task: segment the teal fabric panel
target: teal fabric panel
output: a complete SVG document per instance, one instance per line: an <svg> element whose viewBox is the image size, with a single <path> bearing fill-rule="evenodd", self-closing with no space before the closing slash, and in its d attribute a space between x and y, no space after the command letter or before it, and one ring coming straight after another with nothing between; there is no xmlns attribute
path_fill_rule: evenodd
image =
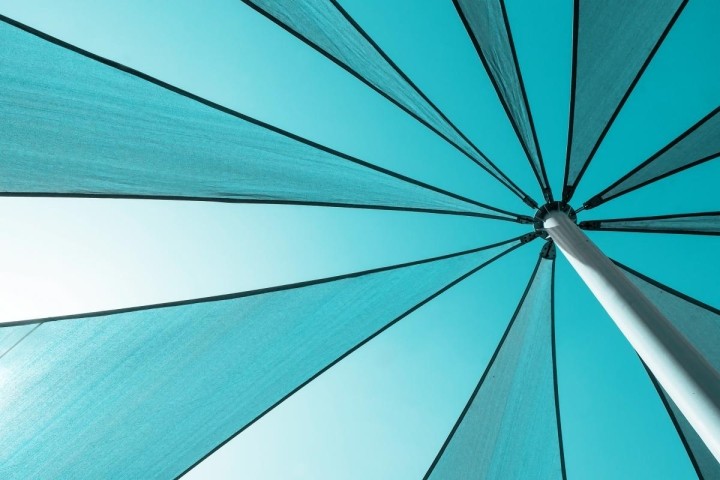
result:
<svg viewBox="0 0 720 480"><path fill-rule="evenodd" d="M628 277L655 305L713 366L720 372L720 310L704 304L638 273L618 263Z"/></svg>
<svg viewBox="0 0 720 480"><path fill-rule="evenodd" d="M513 319L509 330L471 399L463 416L427 477L433 480L506 479L540 478L545 479L562 478L558 425L556 417L551 332L551 290L553 270L553 260L542 259L528 292Z"/></svg>
<svg viewBox="0 0 720 480"><path fill-rule="evenodd" d="M670 414L674 416L678 428L684 439L695 466L698 471L701 479L709 480L720 479L720 465L681 412L667 394L661 388L661 394L665 399L671 410Z"/></svg>
<svg viewBox="0 0 720 480"><path fill-rule="evenodd" d="M645 162L626 177L605 191L600 197L604 200L613 198L645 184L659 179L673 172L680 171L716 157L720 155L720 108L717 108L695 126Z"/></svg>
<svg viewBox="0 0 720 480"><path fill-rule="evenodd" d="M213 107L44 39L4 22L0 22L0 87L3 93L0 103L0 172L0 193L61 194L168 197L230 201L326 202L345 205L386 206L493 213L488 210L402 180L330 151L305 143L246 117Z"/></svg>
<svg viewBox="0 0 720 480"><path fill-rule="evenodd" d="M476 1L472 0L458 0L457 4L465 19L469 33L473 38L499 96L504 105L526 153L537 179L543 189L548 189L548 185L539 150L536 143L530 112L526 105L521 76L516 64L511 41L511 32L506 28L505 17L501 0Z"/></svg>
<svg viewBox="0 0 720 480"><path fill-rule="evenodd" d="M597 220L581 222L579 227L590 230L627 231L635 232L668 233L705 235L720 235L720 212L701 212L703 213L669 215L620 219Z"/></svg>
<svg viewBox="0 0 720 480"><path fill-rule="evenodd" d="M289 30L363 80L433 129L464 153L492 173L502 182L522 198L524 194L516 187L506 181L503 174L461 134L399 69L358 27L335 1L329 0L243 0Z"/></svg>
<svg viewBox="0 0 720 480"><path fill-rule="evenodd" d="M641 290L708 361L714 368L720 371L720 310L704 304L638 273L622 265L618 264L623 269L630 280ZM684 438L698 468L706 480L720 478L720 466L710 452L671 399L660 387L659 392L665 399L670 408L669 412L676 420L678 429Z"/></svg>
<svg viewBox="0 0 720 480"><path fill-rule="evenodd" d="M592 151L621 102L675 14L683 4L683 0L576 0L577 32L577 45L574 96L574 108L571 113L572 135L569 140L567 184L574 186L583 167L589 160Z"/></svg>
<svg viewBox="0 0 720 480"><path fill-rule="evenodd" d="M30 325L16 325L18 326L0 328L0 360L4 356L23 340L27 335L31 333L33 329L37 328L37 325ZM2 327L1 323L0 327Z"/></svg>
<svg viewBox="0 0 720 480"><path fill-rule="evenodd" d="M462 141L448 124L442 118L381 54L348 20L338 8L329 0L250 0L246 2L255 6L280 23L349 69L355 72L372 85L453 140Z"/></svg>
<svg viewBox="0 0 720 480"><path fill-rule="evenodd" d="M50 478L92 478L125 479L175 477L337 359L453 281L508 249L509 243L470 253L298 288L205 301L45 322L1 359L2 391L0 398L0 479ZM1 327L0 335L16 327Z"/></svg>

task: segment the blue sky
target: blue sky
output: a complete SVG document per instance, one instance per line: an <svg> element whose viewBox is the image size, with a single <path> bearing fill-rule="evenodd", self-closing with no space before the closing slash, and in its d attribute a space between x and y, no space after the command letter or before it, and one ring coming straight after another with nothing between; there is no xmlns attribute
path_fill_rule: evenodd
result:
<svg viewBox="0 0 720 480"><path fill-rule="evenodd" d="M506 222L405 213L278 206L254 206L118 200L0 199L0 263L0 313L5 320L106 309L246 290L348 272L462 250L518 235L526 229ZM0 1L0 12L38 29L251 116L371 162L488 203L529 214L524 205L438 137L332 63L238 1L176 2ZM540 247L538 241L489 267L385 332L291 398L198 467L188 478L211 478L222 474L239 478L419 478L429 465L473 388L516 305ZM558 369L569 478L693 478L692 469L661 404L629 346L563 258L558 260L557 287ZM342 0L342 4L414 81L510 176L539 199L533 176L472 46L449 0ZM589 197L634 166L720 103L720 63L712 46L720 43L720 33L712 22L720 12L713 0L698 0L688 7L615 123L576 195L578 201ZM518 53L555 194L561 182L567 127L572 2L529 2L507 1ZM718 259L712 238L596 233L592 237L609 256L712 305L720 304L717 282ZM719 162L710 162L584 214L583 219L719 209L714 179L720 178Z"/></svg>

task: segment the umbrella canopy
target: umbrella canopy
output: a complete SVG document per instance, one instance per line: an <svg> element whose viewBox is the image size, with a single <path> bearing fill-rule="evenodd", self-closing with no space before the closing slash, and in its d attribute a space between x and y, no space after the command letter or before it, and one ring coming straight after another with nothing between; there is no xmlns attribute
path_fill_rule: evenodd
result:
<svg viewBox="0 0 720 480"><path fill-rule="evenodd" d="M532 222L539 204L561 199L577 209L581 226L717 370L720 331L714 238L720 231L715 185L720 144L718 5L711 1L577 2L550 6L518 1L386 2L308 0L301 2L218 2L209 4L62 7L54 1L4 5L1 19L2 148L0 189L4 213L5 315L0 331L2 474L6 478L236 476L255 478L683 478L719 476L718 465L665 392Z"/></svg>

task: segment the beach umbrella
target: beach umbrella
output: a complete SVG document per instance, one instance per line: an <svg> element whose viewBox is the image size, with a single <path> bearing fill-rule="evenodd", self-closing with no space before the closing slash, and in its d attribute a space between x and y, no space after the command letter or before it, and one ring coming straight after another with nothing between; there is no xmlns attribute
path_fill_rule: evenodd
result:
<svg viewBox="0 0 720 480"><path fill-rule="evenodd" d="M660 422L672 429L688 470L703 478L719 478L718 452L720 311L674 287L699 282L712 292L713 278L701 275L719 263L711 253L700 266L681 261L694 238L710 242L720 231L713 190L717 174L712 162L720 153L717 52L707 37L720 13L713 1L590 1L546 8L525 2L463 0L394 7L411 22L418 19L402 8L428 11L437 38L462 38L475 68L481 69L495 105L458 121L435 101L437 84L429 94L414 78L425 74L394 46L402 61L383 47L395 42L370 4L324 0L286 1L249 0L222 4L217 19L241 11L344 78L400 116L455 156L428 166L354 154L318 141L312 115L295 114L296 125L278 124L240 110L222 96L175 83L167 71L161 76L56 34L33 22L32 8L0 17L2 108L1 196L96 202L100 199L129 199L148 205L157 200L267 206L302 216L309 208L332 210L336 214L411 215L476 222L486 241L468 248L392 261L320 275L311 270L292 281L268 281L261 287L121 305L4 320L0 328L2 475L7 478L160 478L192 475L311 383L477 278L510 285L515 295L489 344L486 358L459 405L450 405L451 421L443 421L414 471L428 478L559 478L592 476L571 439L579 417L571 398L585 387L563 383L563 364L587 347L569 335L573 356L557 348L555 297L564 292L555 264L573 267L638 353L635 363L662 409ZM591 234L598 243L611 236L636 239L672 236L676 250L650 252L644 265L656 265L652 276L634 269L632 256L610 260L581 230L626 233ZM553 35L543 29L569 32L567 83L553 83L563 75L544 66ZM545 124L564 110L564 156L548 155L559 126ZM459 81L439 85L473 104L473 87ZM387 149L379 133L393 121L377 117L377 130L354 132ZM590 307L566 298L565 317L582 317ZM532 260L521 275L508 262L533 248ZM539 24L559 12L569 13L566 24ZM476 294L486 304L500 301L490 288ZM693 172L703 173L688 186L672 182ZM394 478L378 459L379 477ZM612 252L632 251L621 239ZM651 277L664 268L672 271L660 281ZM617 477L637 476L618 465Z"/></svg>

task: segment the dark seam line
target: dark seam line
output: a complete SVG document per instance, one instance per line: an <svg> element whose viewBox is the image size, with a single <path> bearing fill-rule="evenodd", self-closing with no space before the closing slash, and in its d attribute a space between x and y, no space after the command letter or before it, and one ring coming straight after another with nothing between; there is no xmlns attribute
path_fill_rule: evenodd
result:
<svg viewBox="0 0 720 480"><path fill-rule="evenodd" d="M542 181L539 174L532 160L532 156L515 120L502 93L496 78L492 71L480 45L466 17L463 12L458 0L452 0L464 26L472 42L484 68L494 88L500 102L524 152L530 164L534 174L542 189Z"/></svg>
<svg viewBox="0 0 720 480"><path fill-rule="evenodd" d="M363 209L393 211L473 217L507 221L524 224L528 223L526 217L518 214L506 213L514 218L476 212L423 208L389 206L383 205L371 205L343 203L285 200L245 199L240 199L221 197L203 197L156 195L105 194L61 193L35 192L0 192L0 197L41 198L69 198L92 199L116 199L170 201L184 201L240 204L301 206L335 208Z"/></svg>
<svg viewBox="0 0 720 480"><path fill-rule="evenodd" d="M674 413L657 380L643 360L637 355L662 402L667 413L670 418L675 429L698 476L699 480L705 480L695 457Z"/></svg>
<svg viewBox="0 0 720 480"><path fill-rule="evenodd" d="M346 64L330 54L295 30L274 17L257 5L250 3L253 0L240 0L245 4L271 21L296 38L309 46L366 85L387 100L422 124L451 145L477 165L509 189L516 195L522 199L523 192L511 180L507 179L507 183L465 150L428 122L362 76L356 71L352 69ZM501 173L493 163L478 150L483 159Z"/></svg>
<svg viewBox="0 0 720 480"><path fill-rule="evenodd" d="M600 220L589 220L589 222L600 222L604 223L609 222L634 221L657 220L681 218L696 217L711 217L720 216L720 211L712 211L710 212L697 212L693 213L671 214L652 216L620 218Z"/></svg>
<svg viewBox="0 0 720 480"><path fill-rule="evenodd" d="M601 202L585 208L593 208L609 201L658 181L666 178L704 163L717 158L720 156L720 152L717 152L706 157L674 169L652 178L619 192L616 194L600 199Z"/></svg>
<svg viewBox="0 0 720 480"><path fill-rule="evenodd" d="M6 322L3 326L13 326L53 321L70 320L104 316L155 309L229 300L269 293L300 288L352 278L439 261L474 253L504 245L509 243L526 241L524 235L481 247L445 255L409 262L345 274L283 285L221 295L203 297L187 300L168 302L132 307L60 316L10 322Z"/></svg>
<svg viewBox="0 0 720 480"><path fill-rule="evenodd" d="M351 68L340 60L330 54L301 34L263 10L259 7L249 2L253 0L241 0L254 10L261 14L269 20L304 43L347 72L420 123L447 142L462 154L506 186L518 196L522 198L520 193L515 191L494 173L489 168L466 151L434 126L374 84L365 78L359 73Z"/></svg>
<svg viewBox="0 0 720 480"><path fill-rule="evenodd" d="M614 264L635 276L656 287L697 306L720 316L720 310L714 307L709 305L658 282L655 280L621 263L613 259L610 259Z"/></svg>
<svg viewBox="0 0 720 480"><path fill-rule="evenodd" d="M462 11L462 8L457 0L453 0L459 15L474 46L488 77L490 80L501 104L525 154L530 162L534 173L540 183L540 179L531 159L531 155L528 147L524 141L514 117L511 113L509 106L501 92L501 90L496 78L492 71L481 47L466 17Z"/></svg>
<svg viewBox="0 0 720 480"><path fill-rule="evenodd" d="M183 476L229 442L290 397L348 356L391 327L432 300L459 283L488 265L518 248L524 244L519 244L513 246L471 270L439 290L411 308L375 332L320 370L287 394L237 431L229 437L224 440L186 469L175 478L178 479Z"/></svg>
<svg viewBox="0 0 720 480"><path fill-rule="evenodd" d="M673 169L659 176L654 177L639 184L610 196L604 197L606 193L616 188L640 171L666 153L704 124L720 112L720 106L712 111L668 144L646 160L599 193L590 199L597 199L601 202L593 206L593 207L624 194L630 192L648 184L697 165L704 162L720 156L720 152L709 155L689 164ZM586 204L591 201L587 200Z"/></svg>
<svg viewBox="0 0 720 480"><path fill-rule="evenodd" d="M662 33L658 40L653 47L648 56L617 106L594 145L588 157L585 161L580 171L574 180L571 192L571 197L597 151L616 118L647 68L682 12L687 4L689 0L684 0L681 4Z"/></svg>
<svg viewBox="0 0 720 480"><path fill-rule="evenodd" d="M706 115L677 137L646 160L599 193L597 196L603 196L604 194L620 185L628 179L669 151L683 140L685 139L720 112L720 107L717 107ZM714 155L720 155L720 153Z"/></svg>
<svg viewBox="0 0 720 480"><path fill-rule="evenodd" d="M487 166L480 161L440 131L435 127L375 85L366 79L357 72L341 61L327 52L292 28L274 17L270 14L251 2L253 0L240 0L245 4L274 23L281 28L306 44L366 85L436 134L456 149L462 154L484 170L520 198L523 199L524 192L516 185L470 142L468 141L488 164L497 170L505 179L501 178ZM378 51L382 55L383 51Z"/></svg>
<svg viewBox="0 0 720 480"><path fill-rule="evenodd" d="M677 219L706 218L716 218L720 221L720 211L716 212L702 212L683 214L675 214L654 216L623 218L599 220L592 220L580 222L579 227L583 229L595 231L623 231L645 233L645 232L656 233L671 233L701 235L720 235L720 222L715 230L703 230L690 227L686 228L664 228L652 225L643 226L642 222L648 222ZM632 225L626 227L622 226L612 226L617 222L636 223Z"/></svg>
<svg viewBox="0 0 720 480"><path fill-rule="evenodd" d="M481 48L466 17L463 12L458 0L453 0L456 11L469 37L494 88L501 104L519 140L521 146L526 155L529 155L527 148L522 139L506 104L503 97L499 93L499 88L494 77L491 73ZM532 208L537 209L539 204L531 197L527 196L522 200Z"/></svg>
<svg viewBox="0 0 720 480"><path fill-rule="evenodd" d="M594 228L588 228L581 224L579 227L586 230L597 231L619 232L638 233L654 233L677 234L693 235L716 236L720 236L720 231L710 232L695 230L668 229L636 228L605 227L601 226Z"/></svg>
<svg viewBox="0 0 720 480"><path fill-rule="evenodd" d="M552 258L551 285L550 312L551 332L551 347L552 355L553 377L555 409L560 459L562 480L567 480L563 439L561 422L559 398L559 391L557 369L556 344L555 304L555 282L556 262Z"/></svg>
<svg viewBox="0 0 720 480"><path fill-rule="evenodd" d="M75 46L21 23L0 14L0 20L44 40L120 71L124 72L212 108L304 144L351 162L415 185L495 211L501 211L500 209L483 204L443 190L356 158L304 138L268 124L198 96L119 63L99 56Z"/></svg>
<svg viewBox="0 0 720 480"><path fill-rule="evenodd" d="M4 352L0 355L0 359L1 359L16 347L23 341L31 334L37 330L44 323L38 323L24 335L11 346ZM0 324L0 331L4 327L9 325L4 324Z"/></svg>
<svg viewBox="0 0 720 480"><path fill-rule="evenodd" d="M572 153L572 144L574 132L575 102L577 78L577 64L579 33L579 20L580 0L574 0L573 17L572 49L571 70L571 81L568 128L566 151L566 158L563 183L562 198L563 202L568 202L572 194L571 190L572 188L569 184L569 176Z"/></svg>
<svg viewBox="0 0 720 480"><path fill-rule="evenodd" d="M395 63L349 14L336 0L329 0L348 21L398 74L422 97L460 137L502 177L502 179L494 177L503 183L503 179L509 183L506 187L517 190L518 196L528 197L528 195L518 186L479 149L426 95Z"/></svg>
<svg viewBox="0 0 720 480"><path fill-rule="evenodd" d="M423 480L428 480L448 446L471 406L480 390L500 351L522 307L528 293L533 283L542 260L542 256L539 256L529 281L522 295L514 313L499 342L480 379L464 408L435 458L423 478Z"/></svg>
<svg viewBox="0 0 720 480"><path fill-rule="evenodd" d="M517 54L506 8L505 0L500 0L500 4L506 31L521 92L525 109L527 116L539 164L541 170L542 180L538 178L542 191L546 202L553 202L553 196L551 187L548 178L532 114Z"/></svg>

